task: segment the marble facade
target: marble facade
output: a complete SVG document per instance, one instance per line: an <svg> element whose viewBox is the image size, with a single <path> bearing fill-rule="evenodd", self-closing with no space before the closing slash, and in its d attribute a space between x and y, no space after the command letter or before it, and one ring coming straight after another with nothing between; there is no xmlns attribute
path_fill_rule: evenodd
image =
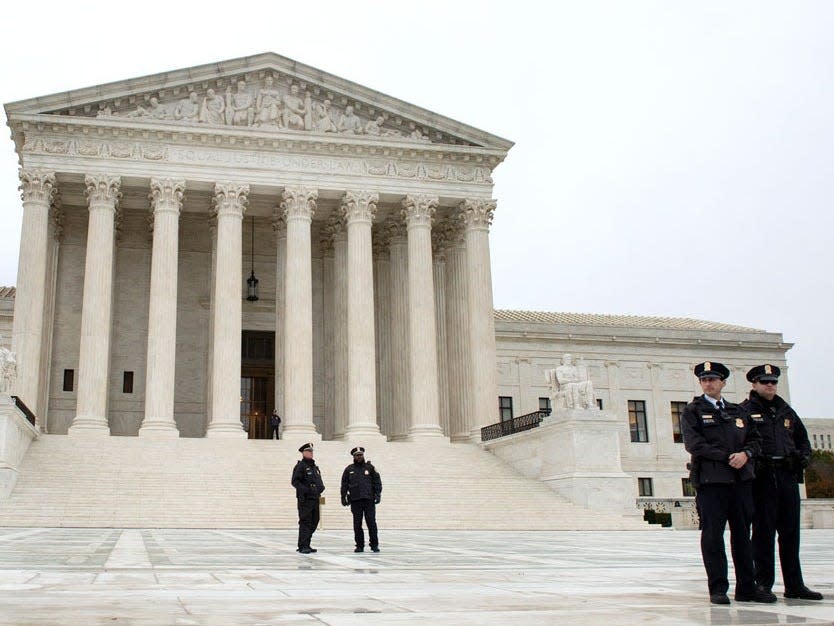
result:
<svg viewBox="0 0 834 626"><path fill-rule="evenodd" d="M491 173L512 146L510 142L271 53L5 105L19 158L23 219L12 346L21 357L16 393L36 412L41 430L83 437L114 434L149 436L240 436L241 331L275 332L274 398L286 435L406 439L446 436L456 440L478 439L480 427L495 419L495 359L488 231L494 209ZM245 301L243 259L260 278L260 300ZM447 249L456 259L454 280L447 281L438 266ZM450 383L468 391L449 411ZM460 369L449 375L446 343L453 346ZM66 369L73 371L72 391L60 389ZM133 392L124 392L122 373L130 373ZM243 220L253 228L252 239L243 236Z"/></svg>

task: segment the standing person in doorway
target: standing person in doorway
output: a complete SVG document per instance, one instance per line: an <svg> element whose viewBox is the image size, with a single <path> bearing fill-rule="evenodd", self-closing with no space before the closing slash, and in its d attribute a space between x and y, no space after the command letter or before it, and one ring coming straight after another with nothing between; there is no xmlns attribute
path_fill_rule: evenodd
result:
<svg viewBox="0 0 834 626"><path fill-rule="evenodd" d="M353 516L355 547L354 552L363 552L365 543L362 525L363 515L368 528L370 549L374 552L379 552L378 531L375 514L375 506L380 503L382 487L381 478L374 466L364 458L365 447L355 447L350 451L354 462L345 468L341 481L341 500L344 507L350 505Z"/></svg>
<svg viewBox="0 0 834 626"><path fill-rule="evenodd" d="M787 402L776 393L781 369L769 363L750 368L745 378L753 384L748 399L741 404L749 413L761 436L761 454L756 460L756 476L753 483L754 508L752 539L757 585L769 594L775 579L775 538L778 531L779 557L786 598L822 601L824 595L808 588L804 583L799 559L800 537L800 504L799 485L803 480L803 472L810 462L811 448L806 429L799 417Z"/></svg>
<svg viewBox="0 0 834 626"><path fill-rule="evenodd" d="M753 511L752 483L754 476L752 460L760 451L760 436L744 410L738 405L726 401L721 393L731 372L721 363L706 361L695 366L694 373L698 378L703 394L694 398L684 409L681 419L685 448L691 455L699 477L699 485L696 498L701 520L701 552L708 579L710 602L714 604L729 604L728 592L728 567L724 542L725 526L729 523L732 555L736 578L735 599L741 602L773 602L777 599L771 594L766 594L756 586L750 534Z"/></svg>
<svg viewBox="0 0 834 626"><path fill-rule="evenodd" d="M291 483L296 490L299 521L298 546L297 551L303 554L310 554L318 551L310 546L312 536L318 526L320 518L320 495L325 490L320 471L313 458L313 443L306 443L298 449L302 454L302 459L298 461L293 471Z"/></svg>
<svg viewBox="0 0 834 626"><path fill-rule="evenodd" d="M272 413L269 419L269 429L268 431L270 440L273 439L273 433L275 439L278 440L280 439L280 433L279 428L281 423L281 419L277 411L277 409L273 409Z"/></svg>

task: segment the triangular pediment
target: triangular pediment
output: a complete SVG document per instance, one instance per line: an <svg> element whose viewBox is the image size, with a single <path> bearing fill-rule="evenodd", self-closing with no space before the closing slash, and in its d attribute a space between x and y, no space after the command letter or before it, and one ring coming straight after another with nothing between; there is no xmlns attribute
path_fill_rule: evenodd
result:
<svg viewBox="0 0 834 626"><path fill-rule="evenodd" d="M505 151L512 146L512 142L273 53L265 54L158 74L7 104L6 110L10 120L17 116L34 115L103 119L117 124L121 121L160 126L185 126L205 129L244 130L248 128L279 133L308 133L312 135L338 135L373 140L389 140L420 144L439 144L477 147Z"/></svg>

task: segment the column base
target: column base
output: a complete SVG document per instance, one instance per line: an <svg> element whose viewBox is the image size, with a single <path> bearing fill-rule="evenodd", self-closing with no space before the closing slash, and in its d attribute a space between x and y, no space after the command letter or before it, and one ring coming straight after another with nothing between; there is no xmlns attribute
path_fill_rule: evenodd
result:
<svg viewBox="0 0 834 626"><path fill-rule="evenodd" d="M219 423L217 424L210 424L205 437L209 438L245 439L249 436L239 423Z"/></svg>
<svg viewBox="0 0 834 626"><path fill-rule="evenodd" d="M441 440L446 438L440 426L436 425L428 425L424 426L416 426L411 428L408 434L407 440L411 441L427 439L432 439Z"/></svg>
<svg viewBox="0 0 834 626"><path fill-rule="evenodd" d="M322 435L316 430L314 425L310 424L308 425L285 425L282 430L282 439L296 438L313 443L322 441Z"/></svg>
<svg viewBox="0 0 834 626"><path fill-rule="evenodd" d="M138 435L141 437L166 438L179 438L179 432L175 424L169 421L149 421L145 420L138 431Z"/></svg>
<svg viewBox="0 0 834 626"><path fill-rule="evenodd" d="M89 436L96 437L106 437L111 435L108 423L100 418L76 416L67 432L67 436L76 436L85 437Z"/></svg>
<svg viewBox="0 0 834 626"><path fill-rule="evenodd" d="M388 440L380 431L377 425L366 424L368 425L361 425L349 426L342 440L348 440L360 442L365 441L384 442Z"/></svg>

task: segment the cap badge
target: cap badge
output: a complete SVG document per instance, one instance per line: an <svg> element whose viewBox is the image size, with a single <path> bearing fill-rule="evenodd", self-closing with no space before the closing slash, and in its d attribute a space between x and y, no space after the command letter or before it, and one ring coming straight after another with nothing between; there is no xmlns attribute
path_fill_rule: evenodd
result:
<svg viewBox="0 0 834 626"><path fill-rule="evenodd" d="M711 371L711 363L708 361L704 363L704 371Z"/></svg>
<svg viewBox="0 0 834 626"><path fill-rule="evenodd" d="M765 374L770 375L772 374L772 369L771 365L767 364L765 365L764 366L764 370Z"/></svg>

